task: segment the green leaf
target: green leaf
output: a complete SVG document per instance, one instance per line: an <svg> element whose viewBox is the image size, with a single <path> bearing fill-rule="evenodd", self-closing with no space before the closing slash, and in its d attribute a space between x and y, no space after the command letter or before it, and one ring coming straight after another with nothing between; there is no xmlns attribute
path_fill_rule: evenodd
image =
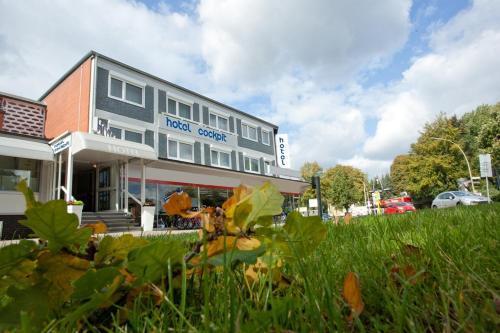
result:
<svg viewBox="0 0 500 333"><path fill-rule="evenodd" d="M61 200L55 200L42 204L41 206L37 206L27 209L25 213L27 220L20 221L20 223L32 229L38 237L48 242L48 248L52 251L56 252L65 247L72 248L75 246L79 248L86 245L92 233L91 228L86 228L78 229L78 219L75 214L71 214L67 213L67 205L65 201Z"/></svg>
<svg viewBox="0 0 500 333"><path fill-rule="evenodd" d="M17 184L16 189L21 192L22 192L25 198L26 204L27 209L35 207L41 206L40 202L36 201L33 191L29 188L25 179L22 180L22 181Z"/></svg>
<svg viewBox="0 0 500 333"><path fill-rule="evenodd" d="M207 260L207 263L214 266L220 266L224 265L224 262L229 263L233 267L238 263L255 264L258 258L264 254L266 250L266 246L262 245L258 248L253 250L249 250L241 251L243 250L234 249L225 253L222 253L215 256L211 257Z"/></svg>
<svg viewBox="0 0 500 333"><path fill-rule="evenodd" d="M74 292L71 296L72 299L80 301L92 298L93 295L97 293L101 293L105 292L107 287L112 284L114 279L120 274L117 268L113 267L108 267L101 269L97 270L93 269L88 271L77 280L73 284L74 288Z"/></svg>
<svg viewBox="0 0 500 333"><path fill-rule="evenodd" d="M157 240L145 246L135 249L128 254L128 270L137 277L137 283L140 284L150 282L156 282L167 275L168 271L168 267L167 262L170 260L172 266L179 264L183 261L183 257L186 251L181 242L177 240Z"/></svg>
<svg viewBox="0 0 500 333"><path fill-rule="evenodd" d="M284 198L280 193L275 186L268 182L266 182L260 187L255 189L247 199L240 203L238 205L235 210L234 217L235 224L243 230L245 230L254 225L260 223L264 223L264 226L269 223L269 218L263 218L265 217L269 217L280 214L282 211L282 205Z"/></svg>
<svg viewBox="0 0 500 333"><path fill-rule="evenodd" d="M26 240L22 240L17 244L13 244L0 248L0 277L7 273L21 261L30 258L33 250L36 248L36 243L32 241Z"/></svg>
<svg viewBox="0 0 500 333"><path fill-rule="evenodd" d="M48 317L50 309L47 305L48 294L48 288L43 285L38 285L22 290L12 286L7 290L7 294L12 300L4 307L0 309L0 328L2 331L11 328L19 327L21 322L21 311L24 311L25 320L29 319L30 325L37 327L43 327Z"/></svg>
<svg viewBox="0 0 500 333"><path fill-rule="evenodd" d="M327 229L326 227L319 217L315 216L311 217L303 217L299 212L293 212L288 214L286 222L283 228L287 234L289 245L293 252L296 256L304 256L312 252L326 237L327 233Z"/></svg>
<svg viewBox="0 0 500 333"><path fill-rule="evenodd" d="M122 261L127 258L129 252L138 247L145 246L148 242L146 239L126 234L116 238L107 236L102 239L99 244L98 252L96 253L95 260L95 265L112 264Z"/></svg>

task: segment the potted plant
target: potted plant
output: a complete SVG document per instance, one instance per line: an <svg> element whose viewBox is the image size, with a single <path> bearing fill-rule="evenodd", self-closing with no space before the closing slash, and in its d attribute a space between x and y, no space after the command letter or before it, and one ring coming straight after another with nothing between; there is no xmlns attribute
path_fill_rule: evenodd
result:
<svg viewBox="0 0 500 333"><path fill-rule="evenodd" d="M67 202L67 212L70 213L77 215L79 223L81 225L83 206L83 202L79 200L72 200Z"/></svg>
<svg viewBox="0 0 500 333"><path fill-rule="evenodd" d="M147 199L146 200L141 208L141 226L143 229L143 231L152 231L153 229L154 220L155 208L155 204L153 200Z"/></svg>

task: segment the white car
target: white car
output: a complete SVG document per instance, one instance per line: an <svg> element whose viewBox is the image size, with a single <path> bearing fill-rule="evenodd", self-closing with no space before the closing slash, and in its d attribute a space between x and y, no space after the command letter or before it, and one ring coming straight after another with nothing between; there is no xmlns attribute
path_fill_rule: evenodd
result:
<svg viewBox="0 0 500 333"><path fill-rule="evenodd" d="M468 192L462 191L450 191L444 192L436 196L432 203L432 208L441 208L452 207L462 205L471 205L484 204L488 203L488 198Z"/></svg>

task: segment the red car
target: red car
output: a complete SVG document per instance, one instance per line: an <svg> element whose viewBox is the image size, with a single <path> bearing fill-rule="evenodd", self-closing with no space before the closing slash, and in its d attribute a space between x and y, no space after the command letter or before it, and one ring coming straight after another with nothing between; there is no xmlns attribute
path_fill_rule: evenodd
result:
<svg viewBox="0 0 500 333"><path fill-rule="evenodd" d="M385 208L384 209L384 214L402 214L410 212L416 212L416 210L412 203L408 202L394 202L392 203L387 203Z"/></svg>

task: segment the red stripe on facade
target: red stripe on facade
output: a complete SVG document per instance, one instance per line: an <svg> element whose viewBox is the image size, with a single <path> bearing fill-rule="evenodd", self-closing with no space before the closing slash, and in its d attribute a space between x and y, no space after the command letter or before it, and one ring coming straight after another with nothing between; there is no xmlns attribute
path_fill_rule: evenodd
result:
<svg viewBox="0 0 500 333"><path fill-rule="evenodd" d="M230 187L211 185L201 184L187 183L181 182L167 181L151 179L147 179L146 182L148 184L155 184L174 185L181 186L200 187L218 189L222 189L231 190L235 187ZM134 182L141 182L141 178L129 177L128 180ZM280 192L281 194L292 195L300 195L300 193Z"/></svg>

